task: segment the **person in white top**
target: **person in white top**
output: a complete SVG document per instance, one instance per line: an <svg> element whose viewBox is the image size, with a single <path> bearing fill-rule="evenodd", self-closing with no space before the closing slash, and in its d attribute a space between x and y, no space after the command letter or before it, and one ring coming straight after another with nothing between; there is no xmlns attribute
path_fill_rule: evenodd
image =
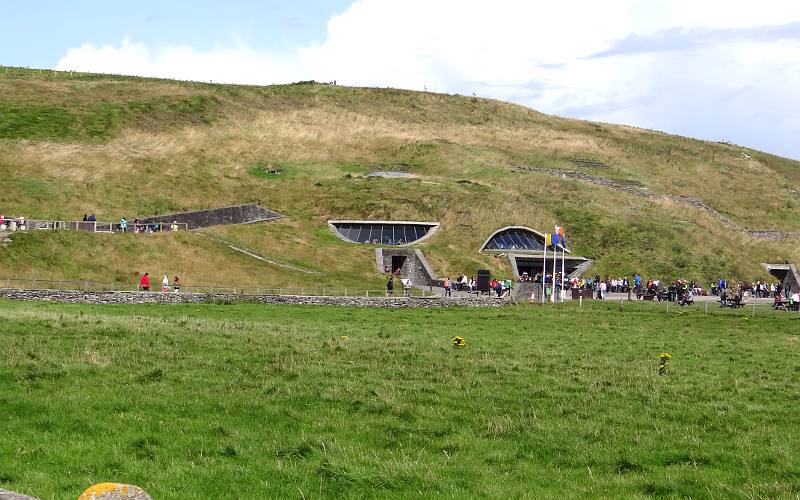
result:
<svg viewBox="0 0 800 500"><path fill-rule="evenodd" d="M605 281L601 281L600 284L599 288L600 292L600 299L604 300L605 298L607 286Z"/></svg>
<svg viewBox="0 0 800 500"><path fill-rule="evenodd" d="M410 297L412 288L412 283L410 279L408 278L404 278L400 280L403 285L404 289L404 296L406 297Z"/></svg>
<svg viewBox="0 0 800 500"><path fill-rule="evenodd" d="M169 291L169 280L167 276L168 275L164 275L162 281L162 292L166 292L165 293Z"/></svg>

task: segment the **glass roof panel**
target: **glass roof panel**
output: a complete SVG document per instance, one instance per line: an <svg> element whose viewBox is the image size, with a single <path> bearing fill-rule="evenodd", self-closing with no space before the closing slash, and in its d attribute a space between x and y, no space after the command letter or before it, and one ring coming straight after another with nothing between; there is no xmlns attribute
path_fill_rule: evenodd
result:
<svg viewBox="0 0 800 500"><path fill-rule="evenodd" d="M531 231L518 228L512 228L500 232L494 235L485 246L484 249L489 250L517 250L540 251L544 249L541 237Z"/></svg>
<svg viewBox="0 0 800 500"><path fill-rule="evenodd" d="M383 224L369 223L331 222L337 233L345 239L355 243L375 243L386 245L410 244L424 237L434 226L434 224L397 224L387 223Z"/></svg>

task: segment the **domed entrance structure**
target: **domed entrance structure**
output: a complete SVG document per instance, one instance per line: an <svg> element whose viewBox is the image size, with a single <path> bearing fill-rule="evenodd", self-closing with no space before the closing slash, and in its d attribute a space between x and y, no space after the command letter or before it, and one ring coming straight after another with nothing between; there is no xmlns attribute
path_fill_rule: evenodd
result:
<svg viewBox="0 0 800 500"><path fill-rule="evenodd" d="M481 252L507 255L515 278L519 278L524 273L533 276L542 272L544 265L543 258L545 254L545 234L525 226L507 226L496 231L488 238L480 248ZM570 249L565 248L564 265L565 273L569 276L578 276L591 265L591 260L586 258L572 255ZM548 260L547 265L548 272L552 272L552 249L548 248L547 253ZM558 264L557 268L560 273L561 267L561 247L559 246Z"/></svg>

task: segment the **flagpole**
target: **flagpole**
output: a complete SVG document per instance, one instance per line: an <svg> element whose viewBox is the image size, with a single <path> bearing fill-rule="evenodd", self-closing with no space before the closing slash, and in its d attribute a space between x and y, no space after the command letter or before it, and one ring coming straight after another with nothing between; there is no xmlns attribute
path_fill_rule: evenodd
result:
<svg viewBox="0 0 800 500"><path fill-rule="evenodd" d="M553 255L553 280L551 297L551 301L556 304L556 286L555 286L557 258L557 246L554 246Z"/></svg>
<svg viewBox="0 0 800 500"><path fill-rule="evenodd" d="M547 251L547 236L545 233L545 239L543 259L543 266L542 277L541 281L542 287L541 295L542 297L542 303L546 303L546 273Z"/></svg>
<svg viewBox="0 0 800 500"><path fill-rule="evenodd" d="M562 262L561 271L562 275L561 280L561 302L563 303L565 299L565 290L564 292L565 284L565 247L562 239Z"/></svg>

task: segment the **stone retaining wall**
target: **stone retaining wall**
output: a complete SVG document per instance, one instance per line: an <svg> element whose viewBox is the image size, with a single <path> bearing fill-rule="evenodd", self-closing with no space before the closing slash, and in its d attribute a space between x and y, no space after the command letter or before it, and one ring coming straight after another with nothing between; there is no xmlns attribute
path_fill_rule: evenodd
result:
<svg viewBox="0 0 800 500"><path fill-rule="evenodd" d="M233 206L155 216L142 219L142 223L170 223L174 221L187 224L189 229L195 229L227 224L245 224L282 218L285 216L257 204L245 204Z"/></svg>
<svg viewBox="0 0 800 500"><path fill-rule="evenodd" d="M507 304L505 300L490 297L420 298L390 297L296 296L257 295L216 294L141 292L92 292L61 290L33 290L0 288L0 297L12 300L41 301L87 304L149 304L153 303L168 304L207 303L246 303L311 305L358 307L421 308L437 308L458 306L471 307L499 307Z"/></svg>
<svg viewBox="0 0 800 500"><path fill-rule="evenodd" d="M563 179L569 178L591 183L597 185L636 196L652 199L664 199L689 205L705 212L712 217L720 221L724 224L734 229L742 232L754 238L779 241L784 239L800 237L800 232L788 232L775 229L753 229L744 227L736 223L728 217L709 206L699 199L694 197L683 195L660 195L647 190L638 181L615 181L578 171L529 166L514 166L511 171L520 172L526 172L541 173L559 177Z"/></svg>

